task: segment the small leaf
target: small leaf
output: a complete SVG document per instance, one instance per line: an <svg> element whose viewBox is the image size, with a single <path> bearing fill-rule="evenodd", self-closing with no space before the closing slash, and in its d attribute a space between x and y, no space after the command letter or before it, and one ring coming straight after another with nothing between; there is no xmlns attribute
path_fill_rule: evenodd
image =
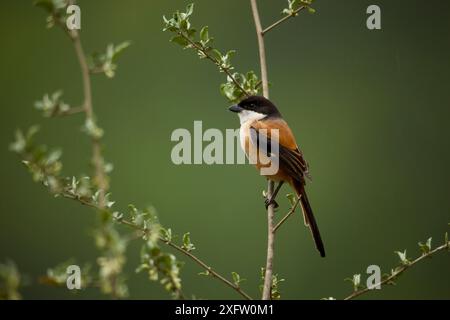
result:
<svg viewBox="0 0 450 320"><path fill-rule="evenodd" d="M183 235L183 243L182 248L188 252L195 250L195 246L191 243L190 237L190 233L188 232Z"/></svg>
<svg viewBox="0 0 450 320"><path fill-rule="evenodd" d="M411 262L407 259L406 250L404 252L396 251L394 252L399 256L401 264L405 266L408 266Z"/></svg>
<svg viewBox="0 0 450 320"><path fill-rule="evenodd" d="M205 26L201 29L200 34L200 39L205 42L206 42L209 38L208 26Z"/></svg>
<svg viewBox="0 0 450 320"><path fill-rule="evenodd" d="M343 280L346 281L353 283L353 289L354 291L358 291L361 286L361 275L359 274L354 274L352 278L347 278Z"/></svg>
<svg viewBox="0 0 450 320"><path fill-rule="evenodd" d="M167 242L171 242L172 240L172 231L169 227L168 229L162 228L161 231L163 239Z"/></svg>
<svg viewBox="0 0 450 320"><path fill-rule="evenodd" d="M191 14L192 16L192 14L194 10L194 3L190 3L192 4L187 5L186 11L186 15L188 18Z"/></svg>
<svg viewBox="0 0 450 320"><path fill-rule="evenodd" d="M234 272L232 272L232 276L234 284L237 286L239 286L239 284L241 281L240 275L238 273Z"/></svg>
<svg viewBox="0 0 450 320"><path fill-rule="evenodd" d="M123 219L123 214L119 212L114 212L113 214L113 218L119 221Z"/></svg>
<svg viewBox="0 0 450 320"><path fill-rule="evenodd" d="M427 239L426 243L418 242L419 247L422 252L423 255L428 254L431 250L431 243L432 239L431 237Z"/></svg>
<svg viewBox="0 0 450 320"><path fill-rule="evenodd" d="M89 119L86 119L83 129L83 131L87 133L91 138L95 139L99 139L103 136L104 132L101 128L97 126L96 122L91 118L87 118Z"/></svg>
<svg viewBox="0 0 450 320"><path fill-rule="evenodd" d="M210 276L211 274L209 270L204 270L206 271L200 272L199 271L198 275L206 276Z"/></svg>
<svg viewBox="0 0 450 320"><path fill-rule="evenodd" d="M296 196L292 193L287 194L286 196L288 199L291 205L291 207L294 207L297 201Z"/></svg>
<svg viewBox="0 0 450 320"><path fill-rule="evenodd" d="M183 36L177 35L173 37L170 40L170 42L173 42L180 45L184 47L186 47L189 43Z"/></svg>

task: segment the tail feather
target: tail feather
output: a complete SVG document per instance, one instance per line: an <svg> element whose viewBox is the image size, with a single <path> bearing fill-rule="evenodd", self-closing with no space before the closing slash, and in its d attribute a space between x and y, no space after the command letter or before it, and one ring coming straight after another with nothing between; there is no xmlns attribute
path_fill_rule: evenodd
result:
<svg viewBox="0 0 450 320"><path fill-rule="evenodd" d="M298 196L300 197L300 202L301 202L305 225L309 227L314 241L317 249L322 257L325 257L325 250L323 242L315 219L313 213L312 209L305 191L303 182L295 180L293 184Z"/></svg>

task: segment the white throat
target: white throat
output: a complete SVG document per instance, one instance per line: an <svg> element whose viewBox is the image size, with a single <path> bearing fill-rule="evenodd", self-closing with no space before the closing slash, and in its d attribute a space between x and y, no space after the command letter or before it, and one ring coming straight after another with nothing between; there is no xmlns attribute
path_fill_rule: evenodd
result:
<svg viewBox="0 0 450 320"><path fill-rule="evenodd" d="M249 122L251 123L252 122L260 120L266 117L266 115L264 114L253 111L247 110L242 110L242 111L238 113L239 118L240 120L240 124L243 125Z"/></svg>

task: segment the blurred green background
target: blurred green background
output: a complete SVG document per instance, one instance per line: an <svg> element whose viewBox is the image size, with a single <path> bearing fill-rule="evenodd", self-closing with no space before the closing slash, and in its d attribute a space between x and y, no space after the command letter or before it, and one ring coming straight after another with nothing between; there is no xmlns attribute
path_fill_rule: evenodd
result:
<svg viewBox="0 0 450 320"><path fill-rule="evenodd" d="M299 213L277 234L275 270L286 281L281 288L283 299L342 298L351 291L351 285L342 280L356 273L364 273L369 264L378 264L385 273L399 261L393 251L406 249L410 256L419 255L417 243L433 236L433 244L442 243L450 221L449 183L450 179L449 118L450 2L430 1L425 8L422 1L347 0L343 1L316 1L316 15L303 13L266 36L271 96L289 122L310 164L314 181L307 187L327 250L327 258L320 258ZM170 159L172 131L177 128L193 128L193 120L203 120L203 128L238 128L237 117L227 111L228 103L219 93L219 85L224 79L213 66L168 41L170 34L162 32L162 16L186 7L187 1L99 1L80 1L82 13L82 38L86 52L101 51L109 44L130 40L134 43L120 58L116 79L110 80L99 74L93 81L94 106L100 124L105 130L105 155L115 166L112 176L112 192L120 210L130 202L142 207L151 204L157 208L161 222L179 234L190 231L198 255L225 275L237 270L247 281L242 285L253 296L259 295L259 269L265 264L266 244L266 217L261 194L267 183L249 165L173 165ZM0 24L2 47L0 51L1 142L0 260L14 259L29 284L21 290L25 298L106 298L93 288L74 295L66 290L39 285L36 280L48 268L74 256L80 264L94 262L98 254L91 235L96 219L93 212L72 202L52 198L45 189L34 183L16 156L7 150L16 128L40 122L42 129L38 141L63 148L66 176L89 172L90 142L80 130L84 118L80 115L59 119L42 119L32 104L45 93L63 89L65 101L77 106L83 100L79 68L71 43L59 29L46 30L44 10L33 7L31 1L1 1ZM259 70L255 33L248 0L214 1L198 0L192 20L196 27L208 24L220 50L236 49L235 65L238 71ZM369 299L450 298L449 255L441 254L412 269L399 280L399 285L365 295ZM184 292L200 298L240 298L216 280L196 275L202 270L180 255L186 263L183 272ZM129 248L126 269L132 298L148 299L169 298L160 286L134 271L139 262L140 241L134 241ZM286 1L260 0L261 21L266 26L280 17ZM382 8L382 31L370 31L365 27L367 6L375 2ZM281 197L280 217L288 208L288 202Z"/></svg>

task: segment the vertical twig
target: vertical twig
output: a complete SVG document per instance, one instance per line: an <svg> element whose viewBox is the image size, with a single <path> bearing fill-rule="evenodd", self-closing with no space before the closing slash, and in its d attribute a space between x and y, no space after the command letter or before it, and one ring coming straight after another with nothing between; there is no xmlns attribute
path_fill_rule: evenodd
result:
<svg viewBox="0 0 450 320"><path fill-rule="evenodd" d="M256 0L251 0L251 4L254 21L256 29L258 43L259 51L260 63L263 92L264 97L269 98L269 89L268 82L267 67L265 49L265 45L262 31L263 31L261 23L257 5Z"/></svg>
<svg viewBox="0 0 450 320"><path fill-rule="evenodd" d="M74 46L81 70L82 76L84 99L83 106L86 116L86 120L95 123L95 116L92 101L91 74L82 45L79 34L77 30L71 30L69 34ZM101 137L92 136L92 164L94 168L94 182L98 189L99 195L98 199L99 209L100 212L106 208L106 194L109 188L108 178L105 171L104 164L104 159L102 155ZM118 298L118 293L117 274L115 273L110 276L112 290L111 294L114 299Z"/></svg>
<svg viewBox="0 0 450 320"><path fill-rule="evenodd" d="M95 122L95 117L92 102L92 96L90 72L78 32L74 29L70 34L80 66L82 74L83 89L84 95L84 102L83 106L86 114L86 120ZM107 178L104 169L104 160L102 154L100 138L92 137L92 163L94 167L94 180L99 190L99 203L101 208L105 208L105 195L109 187Z"/></svg>
<svg viewBox="0 0 450 320"><path fill-rule="evenodd" d="M267 209L268 223L268 233L267 254L263 291L262 300L271 300L271 293L273 269L274 249L274 207L271 203ZM263 31L261 23L256 0L250 0L257 36L259 51L262 84L264 97L269 98L269 91L265 47L263 35ZM274 182L269 180L268 182L267 197L271 198L274 188Z"/></svg>

